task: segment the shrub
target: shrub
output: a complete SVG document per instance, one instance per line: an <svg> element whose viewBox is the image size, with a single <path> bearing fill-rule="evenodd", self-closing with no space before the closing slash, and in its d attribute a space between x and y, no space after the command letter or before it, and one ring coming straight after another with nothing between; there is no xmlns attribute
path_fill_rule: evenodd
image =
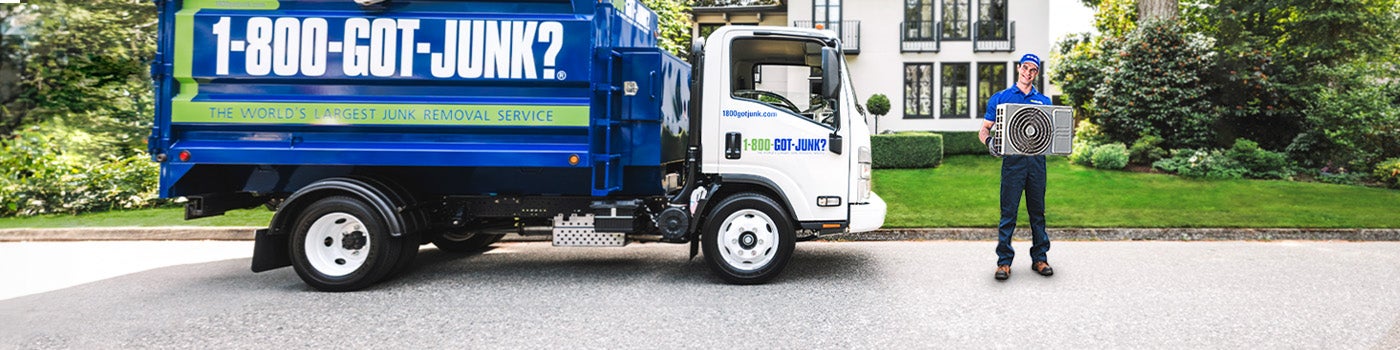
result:
<svg viewBox="0 0 1400 350"><path fill-rule="evenodd" d="M891 108L889 99L884 94L874 94L867 99L866 107L870 113L876 116L882 116L887 114Z"/></svg>
<svg viewBox="0 0 1400 350"><path fill-rule="evenodd" d="M1130 159L1133 164L1144 165L1150 165L1155 162L1168 156L1169 152L1161 147L1161 138L1154 135L1145 135L1137 139L1129 149Z"/></svg>
<svg viewBox="0 0 1400 350"><path fill-rule="evenodd" d="M1152 163L1155 168L1189 177L1216 179L1238 179L1243 178L1266 179L1290 179L1294 173L1291 165L1282 153L1269 151L1260 148L1257 143L1246 139L1238 139L1232 148L1225 150L1177 150L1172 152L1172 157ZM1350 178L1338 178L1337 181L1350 181ZM1324 175L1318 179L1327 182Z"/></svg>
<svg viewBox="0 0 1400 350"><path fill-rule="evenodd" d="M1375 169L1373 173L1374 176L1387 186L1393 188L1400 188L1400 158L1390 158L1380 163Z"/></svg>
<svg viewBox="0 0 1400 350"><path fill-rule="evenodd" d="M943 132L937 133L943 136L944 150L944 155L975 155L988 154L987 148L983 141L978 138L978 132L975 131L971 132Z"/></svg>
<svg viewBox="0 0 1400 350"><path fill-rule="evenodd" d="M1173 150L1170 158L1163 159L1153 163L1153 167L1163 171L1174 173L1187 177L1213 179L1240 179L1244 177L1248 170L1239 165L1236 161L1224 155L1221 150L1191 150Z"/></svg>
<svg viewBox="0 0 1400 350"><path fill-rule="evenodd" d="M52 135L41 135L32 131L23 131L3 143L3 151L0 155L0 169L5 169L4 177L0 177L0 216L26 216L55 213L75 214L80 212L149 207L159 202L156 198L156 183L159 168L144 153L120 158L114 157L95 158L62 152L61 147L54 147L57 137Z"/></svg>
<svg viewBox="0 0 1400 350"><path fill-rule="evenodd" d="M926 168L935 167L940 164L943 157L943 137L937 134L917 132L913 133L881 134L872 136L872 158L874 168Z"/></svg>
<svg viewBox="0 0 1400 350"><path fill-rule="evenodd" d="M1104 66L1104 81L1095 91L1091 109L1096 111L1089 117L1114 142L1131 142L1142 135L1156 135L1162 137L1162 145L1171 148L1198 147L1214 140L1212 124L1216 114L1209 98L1209 90L1202 80L1212 66L1209 44L1203 39L1187 35L1178 24L1165 21L1149 21L1132 32L1114 52L1108 53L1109 65Z"/></svg>
<svg viewBox="0 0 1400 350"><path fill-rule="evenodd" d="M1320 90L1306 111L1306 122L1302 132L1293 138L1287 150L1293 158L1305 166L1316 168L1327 167L1345 167L1355 169L1371 169L1385 159L1400 157L1400 103L1400 83L1394 82L1392 73L1388 75L1385 69L1378 69L1372 64L1355 64L1333 69L1321 69L1321 74L1343 76L1336 87ZM1375 82L1388 80L1392 82L1385 84Z"/></svg>
<svg viewBox="0 0 1400 350"><path fill-rule="evenodd" d="M1293 173L1291 166L1283 153L1269 151L1260 148L1257 143L1246 139L1238 139L1232 148L1225 152L1225 156L1231 158L1247 171L1244 177L1259 179L1287 179L1292 177Z"/></svg>
<svg viewBox="0 0 1400 350"><path fill-rule="evenodd" d="M1353 172L1346 172L1344 173L1321 173L1316 176L1316 180L1319 182L1334 184L1349 185L1362 185L1367 178L1366 174Z"/></svg>
<svg viewBox="0 0 1400 350"><path fill-rule="evenodd" d="M1097 145L1103 144L1111 142L1109 138L1104 134L1099 126L1087 120L1082 120L1077 123L1075 127L1074 141L1082 141L1090 144Z"/></svg>
<svg viewBox="0 0 1400 350"><path fill-rule="evenodd" d="M1069 161L1074 164L1086 166L1092 166L1092 159L1094 151L1099 145L1076 140L1073 145L1072 151L1069 157Z"/></svg>
<svg viewBox="0 0 1400 350"><path fill-rule="evenodd" d="M1099 146L1095 148L1091 157L1092 163L1094 167L1102 169L1115 170L1124 168L1128 164L1129 156L1126 146L1120 143L1114 143Z"/></svg>

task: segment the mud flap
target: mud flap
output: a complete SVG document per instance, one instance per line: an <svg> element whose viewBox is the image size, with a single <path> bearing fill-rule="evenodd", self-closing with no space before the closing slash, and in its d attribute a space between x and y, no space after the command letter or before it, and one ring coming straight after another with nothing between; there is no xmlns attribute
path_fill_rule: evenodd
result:
<svg viewBox="0 0 1400 350"><path fill-rule="evenodd" d="M255 232L255 244L251 267L252 271L256 273L275 269L287 266L291 264L288 248L288 235L271 235L269 229L260 229Z"/></svg>

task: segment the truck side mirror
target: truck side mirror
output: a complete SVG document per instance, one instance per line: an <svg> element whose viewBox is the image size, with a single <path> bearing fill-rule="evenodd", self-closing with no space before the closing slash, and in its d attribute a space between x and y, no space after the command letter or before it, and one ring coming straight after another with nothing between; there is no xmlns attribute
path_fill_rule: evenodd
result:
<svg viewBox="0 0 1400 350"><path fill-rule="evenodd" d="M829 99L837 99L839 95L841 81L840 76L841 63L838 49L833 47L822 47L822 96Z"/></svg>

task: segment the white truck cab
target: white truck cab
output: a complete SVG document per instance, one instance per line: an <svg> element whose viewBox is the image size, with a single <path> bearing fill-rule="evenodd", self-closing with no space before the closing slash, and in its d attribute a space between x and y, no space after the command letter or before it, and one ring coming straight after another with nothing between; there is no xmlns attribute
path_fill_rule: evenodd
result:
<svg viewBox="0 0 1400 350"><path fill-rule="evenodd" d="M853 89L836 35L832 32L812 29L779 27L725 26L715 31L704 43L704 61L691 64L703 64L703 84L700 101L702 111L701 134L708 146L703 149L702 168L705 173L718 175L726 183L740 181L759 182L780 192L775 199L784 201L801 228L821 232L862 232L875 230L883 224L886 204L872 190L870 135L865 114Z"/></svg>

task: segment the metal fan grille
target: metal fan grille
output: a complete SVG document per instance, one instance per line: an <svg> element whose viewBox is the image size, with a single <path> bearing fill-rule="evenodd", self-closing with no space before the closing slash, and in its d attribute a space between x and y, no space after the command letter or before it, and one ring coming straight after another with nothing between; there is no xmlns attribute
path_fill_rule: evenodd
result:
<svg viewBox="0 0 1400 350"><path fill-rule="evenodd" d="M1037 108L1022 108L1015 113L1006 129L1011 146L1022 153L1031 154L1039 154L1045 151L1050 145L1053 138L1053 129L1049 115Z"/></svg>

